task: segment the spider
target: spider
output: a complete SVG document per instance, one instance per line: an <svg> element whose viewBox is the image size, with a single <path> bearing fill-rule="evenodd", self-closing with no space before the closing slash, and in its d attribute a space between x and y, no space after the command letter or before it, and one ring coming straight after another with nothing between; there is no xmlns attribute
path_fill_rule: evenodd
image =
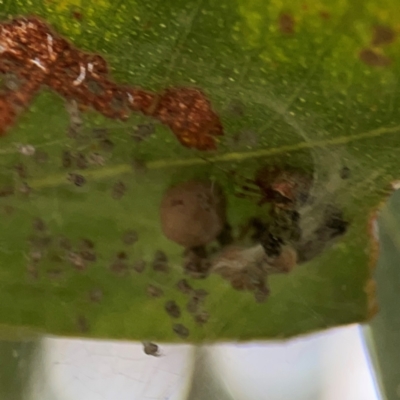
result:
<svg viewBox="0 0 400 400"><path fill-rule="evenodd" d="M243 191L235 193L238 198L251 198L258 197L257 205L261 206L268 203L283 209L295 209L305 204L308 199L312 183L311 177L298 171L291 167L282 168L274 166L265 166L256 171L254 179L244 178L246 184L240 186Z"/></svg>

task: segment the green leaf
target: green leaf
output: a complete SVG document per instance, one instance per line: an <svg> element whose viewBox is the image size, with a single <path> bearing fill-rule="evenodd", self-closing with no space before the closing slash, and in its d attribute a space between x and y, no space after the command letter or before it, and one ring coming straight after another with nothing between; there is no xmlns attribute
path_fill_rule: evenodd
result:
<svg viewBox="0 0 400 400"><path fill-rule="evenodd" d="M138 113L130 113L127 121L109 119L87 106L81 116L83 123L76 139L67 134L74 117L69 114L64 99L45 85L38 90L30 104L1 140L0 212L4 226L0 233L0 322L8 334L23 326L33 332L121 339L180 340L172 329L174 322L163 309L166 300L175 300L183 309L179 322L189 329L189 342L235 339L282 338L339 325L368 320L376 309L371 272L376 260L376 247L370 235L374 213L391 190L390 183L399 175L400 123L397 85L399 69L398 6L395 0L292 2L245 0L151 2L126 0L47 1L5 0L0 5L1 19L35 15L72 43L74 48L103 56L116 83L160 94L166 88L200 88L221 121L225 135L216 137L217 149L206 152L183 146L165 124ZM244 188L262 167L290 168L313 175L311 201L301 211L303 228L324 223L323 211L331 206L341 210L348 225L347 233L315 258L296 267L291 273L269 276L270 298L258 305L252 293L234 290L227 281L214 273L204 280L191 280L192 286L209 291L204 307L211 319L200 327L186 310L187 296L176 290L176 282L183 278L183 249L162 234L158 209L164 192L174 183L192 179L208 179L222 187L228 200L227 217L236 235L252 216L270 220L271 205L258 205L263 195ZM87 262L88 268L79 268L60 246L60 238L67 238L76 250L84 238L94 243L96 262ZM85 170L61 167L63 151L91 156L92 164ZM158 250L166 252L171 270L168 274L152 270L150 265ZM145 291L150 283L164 290L164 298L150 298ZM124 273L124 262L131 267L143 259L149 265L141 275L132 269ZM142 125L155 132L139 143L133 136ZM52 240L38 252L32 254L32 237ZM68 180L68 172L83 175L87 184L77 187ZM123 235L131 229L139 235L133 247L123 243ZM40 72L35 59L25 62L32 68L31 83ZM12 88L14 76L3 76L4 85ZM108 135L105 143L94 136L100 132ZM0 110L3 130L8 114ZM73 88L74 75L64 89ZM314 235L312 244L325 241ZM42 232L37 219L46 223ZM36 155L23 155L33 149Z"/></svg>

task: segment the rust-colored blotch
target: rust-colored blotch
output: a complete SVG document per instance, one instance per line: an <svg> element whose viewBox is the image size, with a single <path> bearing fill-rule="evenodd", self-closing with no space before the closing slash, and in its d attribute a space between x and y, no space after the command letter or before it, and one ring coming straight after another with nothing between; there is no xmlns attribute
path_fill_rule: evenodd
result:
<svg viewBox="0 0 400 400"><path fill-rule="evenodd" d="M33 98L43 86L50 88L68 100L75 100L79 105L80 109L93 108L108 118L126 120L131 112L139 112L154 117L170 128L183 146L200 150L212 150L216 148L215 136L223 135L223 129L219 117L213 110L210 102L200 89L183 87L167 89L158 94L146 91L140 88L119 85L110 78L108 64L100 55L83 52L75 47L51 29L46 23L35 17L19 18L0 24L0 73L13 73L21 82L15 90L6 89L0 93L0 135L4 135L9 127L15 124L17 116L23 109L28 107Z"/></svg>

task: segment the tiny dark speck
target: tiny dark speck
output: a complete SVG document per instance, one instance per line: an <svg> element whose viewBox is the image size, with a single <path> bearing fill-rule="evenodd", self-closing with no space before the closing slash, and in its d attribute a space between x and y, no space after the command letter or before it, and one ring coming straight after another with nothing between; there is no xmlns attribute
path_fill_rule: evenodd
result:
<svg viewBox="0 0 400 400"><path fill-rule="evenodd" d="M351 173L350 169L349 168L345 166L346 167L343 167L340 173L340 177L343 179L348 179L350 177Z"/></svg>

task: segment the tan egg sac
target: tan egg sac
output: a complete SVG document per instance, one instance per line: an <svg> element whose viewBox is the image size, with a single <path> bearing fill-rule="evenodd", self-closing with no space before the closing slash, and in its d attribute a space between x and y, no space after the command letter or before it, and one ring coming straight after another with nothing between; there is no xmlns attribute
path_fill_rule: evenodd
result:
<svg viewBox="0 0 400 400"><path fill-rule="evenodd" d="M209 181L203 181L192 180L176 185L167 190L163 197L160 208L161 227L163 232L167 238L187 248L202 246L215 240L223 228L225 221L225 211L226 205L225 198L220 187Z"/></svg>

